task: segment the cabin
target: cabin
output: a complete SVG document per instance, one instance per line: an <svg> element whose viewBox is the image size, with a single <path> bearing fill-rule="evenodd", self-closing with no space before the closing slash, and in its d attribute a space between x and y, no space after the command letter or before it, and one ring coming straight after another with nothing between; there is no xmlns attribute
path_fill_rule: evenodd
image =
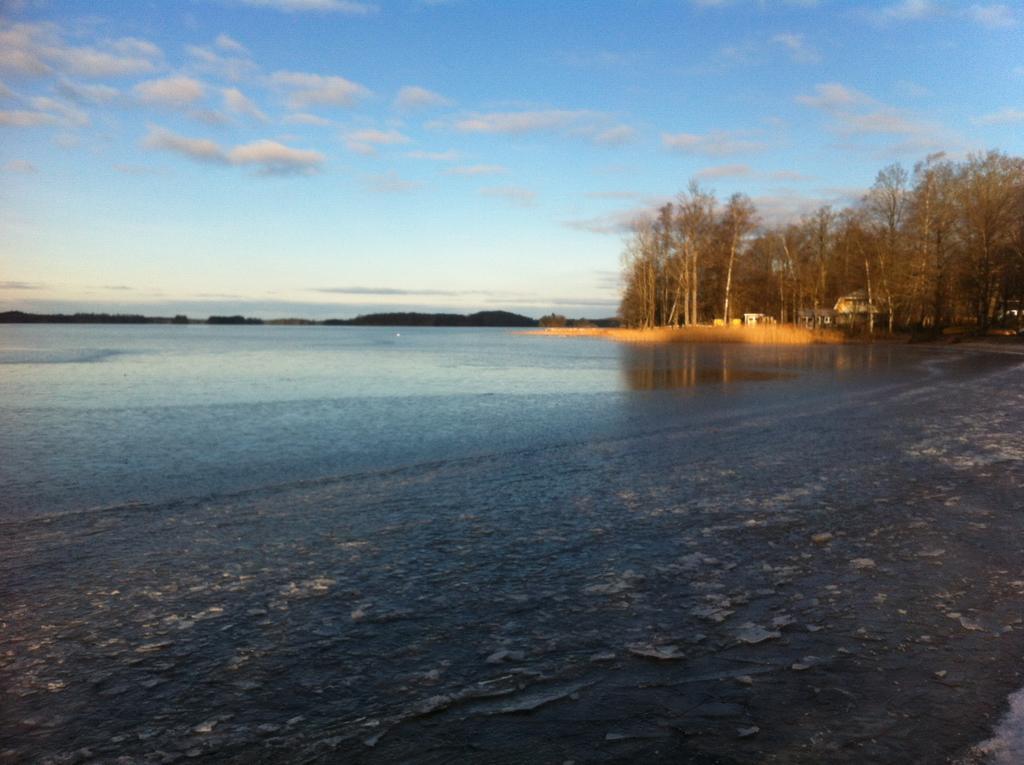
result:
<svg viewBox="0 0 1024 765"><path fill-rule="evenodd" d="M1011 300L1004 301L998 313L998 319L1005 323L1012 323L1024 316L1024 300Z"/></svg>
<svg viewBox="0 0 1024 765"><path fill-rule="evenodd" d="M834 322L836 326L855 327L867 325L873 316L876 324L883 321L885 316L885 312L868 300L865 290L857 290L839 298L836 302L834 308Z"/></svg>
<svg viewBox="0 0 1024 765"><path fill-rule="evenodd" d="M743 324L746 326L752 326L767 323L767 317L761 313L743 313Z"/></svg>
<svg viewBox="0 0 1024 765"><path fill-rule="evenodd" d="M836 314L835 310L823 308L813 308L809 309L803 309L799 311L797 319L800 326L810 329L814 329L831 328L835 324Z"/></svg>

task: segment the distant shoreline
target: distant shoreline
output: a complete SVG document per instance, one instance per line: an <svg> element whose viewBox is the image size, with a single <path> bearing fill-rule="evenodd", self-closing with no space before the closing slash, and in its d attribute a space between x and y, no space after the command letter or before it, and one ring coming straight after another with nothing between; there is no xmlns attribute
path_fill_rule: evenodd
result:
<svg viewBox="0 0 1024 765"><path fill-rule="evenodd" d="M213 315L203 319L191 318L182 314L171 317L151 317L138 314L83 313L67 314L36 314L19 311L0 312L0 324L106 324L219 325L234 326L257 325L286 326L415 326L438 327L499 327L528 328L540 326L540 322L529 317L505 311L483 311L470 314L398 312L368 314L349 319L336 319L314 320L298 318L265 319L233 315L225 316Z"/></svg>

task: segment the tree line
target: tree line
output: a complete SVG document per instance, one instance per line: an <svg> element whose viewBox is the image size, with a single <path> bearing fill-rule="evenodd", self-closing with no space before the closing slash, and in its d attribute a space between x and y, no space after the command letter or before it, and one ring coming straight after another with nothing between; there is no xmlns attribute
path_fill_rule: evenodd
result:
<svg viewBox="0 0 1024 765"><path fill-rule="evenodd" d="M0 312L0 323L79 323L128 324L197 324L220 325L288 325L311 326L317 325L334 326L426 326L449 327L538 327L538 321L526 316L505 311L481 311L469 315L442 313L433 314L408 312L367 314L351 319L329 319L321 321L293 318L267 320L239 315L213 315L205 319L192 319L180 314L172 318L160 317L150 317L134 314L83 313L69 314L35 314L18 311Z"/></svg>
<svg viewBox="0 0 1024 765"><path fill-rule="evenodd" d="M620 311L624 324L636 327L673 326L731 320L746 311L769 315L781 322L796 322L803 311L832 308L839 297L862 290L885 329L938 329L953 325L971 325L983 330L1012 316L1015 327L1024 303L1024 159L994 151L955 161L940 153L929 156L909 171L897 163L881 169L867 195L845 210L824 206L792 223L764 226L750 197L737 192L723 203L693 180L673 203L664 204L654 216L635 222L623 256L623 288Z"/></svg>

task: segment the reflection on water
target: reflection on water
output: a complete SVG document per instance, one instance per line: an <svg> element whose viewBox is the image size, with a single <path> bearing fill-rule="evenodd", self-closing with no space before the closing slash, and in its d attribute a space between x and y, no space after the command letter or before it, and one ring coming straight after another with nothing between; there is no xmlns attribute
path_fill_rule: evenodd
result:
<svg viewBox="0 0 1024 765"><path fill-rule="evenodd" d="M623 369L629 387L633 390L647 390L690 387L700 385L719 383L724 384L743 382L755 382L795 378L797 374L756 370L734 369L727 365L721 368L708 368L686 367L666 368L648 367Z"/></svg>
<svg viewBox="0 0 1024 765"><path fill-rule="evenodd" d="M703 385L774 381L795 379L807 372L829 372L836 374L874 369L891 363L891 353L868 346L761 346L730 344L695 344L625 345L620 346L620 369L624 386L631 390L649 390L683 388Z"/></svg>

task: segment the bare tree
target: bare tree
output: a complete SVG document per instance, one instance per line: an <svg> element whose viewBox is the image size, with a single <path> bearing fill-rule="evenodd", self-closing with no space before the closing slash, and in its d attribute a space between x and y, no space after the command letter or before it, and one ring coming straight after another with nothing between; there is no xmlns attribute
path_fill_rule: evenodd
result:
<svg viewBox="0 0 1024 765"><path fill-rule="evenodd" d="M716 199L713 194L702 190L696 180L691 180L687 192L680 194L676 222L681 247L682 263L680 286L685 286L683 305L683 323L689 324L699 323L700 273L702 256L709 250L712 242Z"/></svg>
<svg viewBox="0 0 1024 765"><path fill-rule="evenodd" d="M1018 202L1024 171L1021 160L996 152L991 152L985 155L971 155L960 170L957 204L960 215L961 236L965 251L964 286L970 298L978 326L982 331L989 327L995 309L1001 277L1013 250L1015 227L1019 225Z"/></svg>
<svg viewBox="0 0 1024 765"><path fill-rule="evenodd" d="M870 305L886 305L888 332L900 327L941 327L951 322L973 323L983 331L1024 301L1024 159L990 151L956 163L937 153L915 166L913 178L897 163L883 169L860 204L837 212L826 206L799 221L765 230L751 238L758 222L755 207L745 195L734 194L719 213L714 195L692 181L675 203L662 206L652 217L634 226L623 257L622 319L633 326L693 324L719 311L729 321L741 301L762 313L773 312L782 322L795 321L801 309L828 307L841 295L864 288ZM874 313L869 314L869 329L874 330Z"/></svg>
<svg viewBox="0 0 1024 765"><path fill-rule="evenodd" d="M733 271L738 250L743 239L754 230L757 224L756 210L749 197L741 193L737 193L732 195L726 205L723 215L723 227L726 234L728 245L728 257L725 281L723 315L726 326L730 323L730 301L732 285Z"/></svg>
<svg viewBox="0 0 1024 765"><path fill-rule="evenodd" d="M885 168L878 173L874 184L865 199L865 208L879 233L877 258L878 274L888 310L888 332L892 334L895 320L895 297L893 289L897 278L896 273L901 252L901 228L906 210L908 195L908 173L900 164L896 163Z"/></svg>
<svg viewBox="0 0 1024 765"><path fill-rule="evenodd" d="M620 312L626 324L643 328L655 327L658 305L658 274L656 237L653 225L647 220L638 220L633 225L633 234L629 241L623 254L623 274L625 286L620 306Z"/></svg>

